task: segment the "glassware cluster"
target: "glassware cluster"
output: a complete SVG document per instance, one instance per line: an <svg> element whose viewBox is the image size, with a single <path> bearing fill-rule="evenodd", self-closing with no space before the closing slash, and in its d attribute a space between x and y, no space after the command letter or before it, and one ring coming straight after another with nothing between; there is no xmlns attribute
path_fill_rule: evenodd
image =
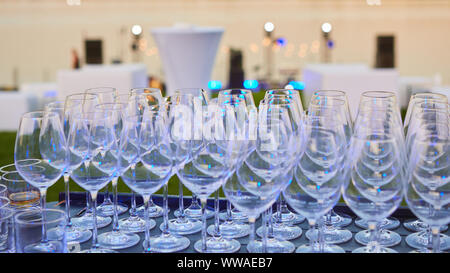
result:
<svg viewBox="0 0 450 273"><path fill-rule="evenodd" d="M247 251L251 253L314 253L318 252L339 253L346 252L338 245L352 240L352 233L345 228L352 222L352 217L332 210L341 199L359 217L354 224L365 229L353 236L362 246L352 252L395 253L391 247L400 243L402 236L390 230L401 225L392 215L404 201L418 219L404 224L405 228L416 232L406 236L406 243L418 252L440 252L450 246L450 238L439 233L450 223L450 176L449 109L447 96L433 93L418 93L411 96L404 122L394 92L369 91L362 93L356 117L352 119L346 94L342 91L324 90L315 92L305 111L298 91L286 89L268 90L257 107L251 90L239 89L221 90L215 99L210 99L206 91L198 88L179 89L172 96L164 97L158 88L138 88L122 93L111 87L99 87L68 96L65 101L48 103L44 110L24 114L21 119L15 144L14 165L2 167L2 181L18 186L8 186L0 192L4 201L0 207L0 224L8 230L14 228L15 244L3 243L2 248L9 252L67 252L71 242L93 241L91 248L81 252L111 253L140 244L144 252L177 252L188 248L192 242L185 235L201 232L201 239L192 244L197 252L231 253L241 250L241 243L236 239L249 235ZM86 211L82 217L71 217L69 178L88 192ZM45 199L48 188L62 177L65 185L65 211L47 209ZM175 175L179 180L179 206L174 219L169 219L168 182ZM119 215L127 211L128 207L118 202L118 186L119 177L133 192L129 218L119 219ZM296 247L291 241L301 236L304 231L297 225L307 219L310 229L304 233L310 243ZM157 224L151 217L163 217L160 236L151 236L150 231ZM184 207L183 186L193 192L192 205ZM163 192L162 207L154 204L151 197L161 188ZM224 212L219 209L220 191L225 195L227 204ZM99 190L107 189L103 203L97 207ZM98 234L98 229L112 223L112 231ZM140 208L136 206L135 194L142 196L144 205ZM207 208L207 199L214 195L214 209ZM262 226L255 231L255 222L261 216ZM214 216L214 224L208 227L206 220ZM144 232L145 237L142 243L138 234ZM112 201L108 189L110 184L112 191Z"/></svg>

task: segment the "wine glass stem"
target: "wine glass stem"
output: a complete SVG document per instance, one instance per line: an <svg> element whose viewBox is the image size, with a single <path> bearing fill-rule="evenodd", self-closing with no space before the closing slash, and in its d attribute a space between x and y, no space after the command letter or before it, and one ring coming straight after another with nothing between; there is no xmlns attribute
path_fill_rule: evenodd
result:
<svg viewBox="0 0 450 273"><path fill-rule="evenodd" d="M220 231L220 227L219 210L219 190L217 190L215 194L214 207L215 211L214 212L214 219L215 217L214 226L215 230L214 232L214 236L212 237L219 237L221 236Z"/></svg>
<svg viewBox="0 0 450 273"><path fill-rule="evenodd" d="M144 201L144 205L145 211L144 209L145 227L145 233L144 248L144 252L146 253L150 253L151 248L150 243L150 226L149 207L149 203L150 195L145 195L147 196L143 196Z"/></svg>
<svg viewBox="0 0 450 273"><path fill-rule="evenodd" d="M433 248L432 249L432 253L439 253L440 251L440 228L439 226L437 227L433 227L431 228L432 236L432 244Z"/></svg>
<svg viewBox="0 0 450 273"><path fill-rule="evenodd" d="M66 226L71 227L72 225L70 213L70 198L69 179L70 175L67 173L64 174L65 193L65 207L66 217L67 221Z"/></svg>
<svg viewBox="0 0 450 273"><path fill-rule="evenodd" d="M318 232L317 234L318 238L319 252L322 253L324 252L325 245L324 234L324 221L319 220L317 226Z"/></svg>
<svg viewBox="0 0 450 273"><path fill-rule="evenodd" d="M131 217L135 217L137 216L136 205L136 195L134 191L132 192L131 203L130 215Z"/></svg>
<svg viewBox="0 0 450 273"><path fill-rule="evenodd" d="M227 201L227 204L226 219L227 222L231 222L233 221L232 216L232 210L231 203L228 199Z"/></svg>
<svg viewBox="0 0 450 273"><path fill-rule="evenodd" d="M46 208L46 194L47 190L45 189L40 189L40 193L41 197L40 201L41 203L42 221L42 234L41 243L46 243L48 242L47 235L46 219L46 215L44 211Z"/></svg>
<svg viewBox="0 0 450 273"><path fill-rule="evenodd" d="M317 237L311 236L310 238L310 242L311 252L315 253L316 252L315 248L318 243L318 235ZM309 223L309 227L311 231L315 231L314 230L316 227L315 221L308 221Z"/></svg>
<svg viewBox="0 0 450 273"><path fill-rule="evenodd" d="M202 252L205 253L207 249L207 243L206 245L207 235L207 224L206 222L207 218L206 205L207 201L206 198L201 200L202 216Z"/></svg>
<svg viewBox="0 0 450 273"><path fill-rule="evenodd" d="M184 200L183 191L183 185L180 181L179 184L179 214L178 218L181 220L184 220L185 216L184 209L184 203L183 198Z"/></svg>
<svg viewBox="0 0 450 273"><path fill-rule="evenodd" d="M112 180L113 198L113 232L117 232L119 231L118 214L117 208L118 200L118 195L117 188L118 178L116 175Z"/></svg>
<svg viewBox="0 0 450 273"><path fill-rule="evenodd" d="M272 238L273 236L273 220L272 216L273 212L272 205L268 210L267 216L268 218L267 217L268 227L268 238Z"/></svg>
<svg viewBox="0 0 450 273"><path fill-rule="evenodd" d="M370 252L379 252L379 223L373 222L369 222L368 225L370 233L370 235L369 244L367 245L369 253Z"/></svg>
<svg viewBox="0 0 450 273"><path fill-rule="evenodd" d="M263 228L262 249L262 253L266 253L267 251L267 239L268 235L267 228L268 223L267 222L268 218L267 220L268 211L267 210L263 212Z"/></svg>
<svg viewBox="0 0 450 273"><path fill-rule="evenodd" d="M281 224L282 220L282 208L283 202L282 195L280 194L277 200L277 205L276 222L280 224Z"/></svg>
<svg viewBox="0 0 450 273"><path fill-rule="evenodd" d="M92 245L92 249L95 249L99 247L97 240L97 232L98 234L97 225L97 210L96 212L97 204L97 196L98 192L91 192L91 200L93 203L92 211L93 211L92 215L93 219L93 226Z"/></svg>
<svg viewBox="0 0 450 273"><path fill-rule="evenodd" d="M167 235L168 233L169 235L168 220L168 183L165 183L163 187L163 192L164 190L163 197L163 229L162 233Z"/></svg>

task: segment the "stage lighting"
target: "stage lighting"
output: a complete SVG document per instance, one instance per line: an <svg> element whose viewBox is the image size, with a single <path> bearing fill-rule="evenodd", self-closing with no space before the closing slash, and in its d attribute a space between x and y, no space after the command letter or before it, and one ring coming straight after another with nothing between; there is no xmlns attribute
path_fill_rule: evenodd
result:
<svg viewBox="0 0 450 273"><path fill-rule="evenodd" d="M142 27L139 25L133 25L131 29L131 31L133 35L138 36L142 33Z"/></svg>
<svg viewBox="0 0 450 273"><path fill-rule="evenodd" d="M332 28L332 25L330 23L326 22L324 23L323 23L321 28L324 33L328 33L331 32Z"/></svg>
<svg viewBox="0 0 450 273"><path fill-rule="evenodd" d="M273 23L271 22L266 22L264 25L264 30L267 32L271 32L273 31L275 27Z"/></svg>

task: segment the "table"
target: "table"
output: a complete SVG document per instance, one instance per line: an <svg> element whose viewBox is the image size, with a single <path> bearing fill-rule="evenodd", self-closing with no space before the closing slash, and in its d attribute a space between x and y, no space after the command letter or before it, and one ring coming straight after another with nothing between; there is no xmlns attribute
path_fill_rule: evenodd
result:
<svg viewBox="0 0 450 273"><path fill-rule="evenodd" d="M400 227L393 230L401 235L402 239L400 244L391 248L401 253L414 250L406 244L405 237L411 233L400 224ZM361 246L354 239L354 235L363 229L356 226L353 220L352 224L346 227L353 233L353 237L349 242L339 245L347 252L351 252L352 250ZM84 206L86 193L71 193L72 216ZM399 208L392 216L398 218L402 223L406 220L415 218L407 208ZM305 234L308 228L308 223L305 221L298 225L303 229L301 237L291 241L297 247L308 242ZM198 233L186 236L191 242L190 246L180 253L191 253L195 252L193 244L202 237L199 231ZM143 251L142 246L142 242L144 237L144 233L138 233L141 238L140 243L133 247L127 249L117 250L122 253L139 253ZM174 217L173 212L178 206L178 196L170 196L168 201L170 209L169 220ZM335 208L335 212L342 212L352 216L354 220L356 217L349 208L342 204L338 204ZM156 226L150 232L151 236L162 234L158 226L162 223L162 217L157 218L153 218L156 222ZM247 253L246 246L249 240L248 236L236 240L242 244L239 253ZM130 206L131 194L119 194L119 201ZM99 230L99 234L105 232L113 230L111 224ZM154 203L162 205L162 196L153 196ZM81 244L81 249L88 249L91 245L91 240ZM221 210L226 208L226 200L221 198L220 203ZM208 226L214 223L214 217L207 220ZM190 205L190 197L185 197L185 205ZM119 219L128 217L129 213L125 213L119 216ZM256 229L261 225L261 216L256 223ZM101 204L103 197L100 192L99 197L98 204ZM138 196L137 201L138 205L142 204L142 199ZM213 206L213 199L208 200L208 206ZM60 200L64 200L64 194L60 193ZM57 202L49 203L49 207L54 206ZM449 230L443 233L450 236ZM64 205L59 208L63 209Z"/></svg>

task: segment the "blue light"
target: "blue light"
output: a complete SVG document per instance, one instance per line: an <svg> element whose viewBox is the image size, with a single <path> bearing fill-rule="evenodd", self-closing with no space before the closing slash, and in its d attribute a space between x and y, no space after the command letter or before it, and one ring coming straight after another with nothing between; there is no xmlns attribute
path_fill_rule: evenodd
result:
<svg viewBox="0 0 450 273"><path fill-rule="evenodd" d="M254 89L258 87L259 85L258 81L256 80L245 80L243 84L246 89Z"/></svg>
<svg viewBox="0 0 450 273"><path fill-rule="evenodd" d="M279 47L284 47L286 44L286 39L284 38L278 38L276 41L277 45L281 46Z"/></svg>
<svg viewBox="0 0 450 273"><path fill-rule="evenodd" d="M213 80L214 81L209 81L208 84L208 88L211 90L218 90L222 88L222 84L221 81L217 81Z"/></svg>
<svg viewBox="0 0 450 273"><path fill-rule="evenodd" d="M332 40L328 40L327 43L327 47L331 49L332 48L334 47L334 42Z"/></svg>
<svg viewBox="0 0 450 273"><path fill-rule="evenodd" d="M304 90L305 86L304 82L300 81L290 81L288 85L291 85L294 89L299 90Z"/></svg>

